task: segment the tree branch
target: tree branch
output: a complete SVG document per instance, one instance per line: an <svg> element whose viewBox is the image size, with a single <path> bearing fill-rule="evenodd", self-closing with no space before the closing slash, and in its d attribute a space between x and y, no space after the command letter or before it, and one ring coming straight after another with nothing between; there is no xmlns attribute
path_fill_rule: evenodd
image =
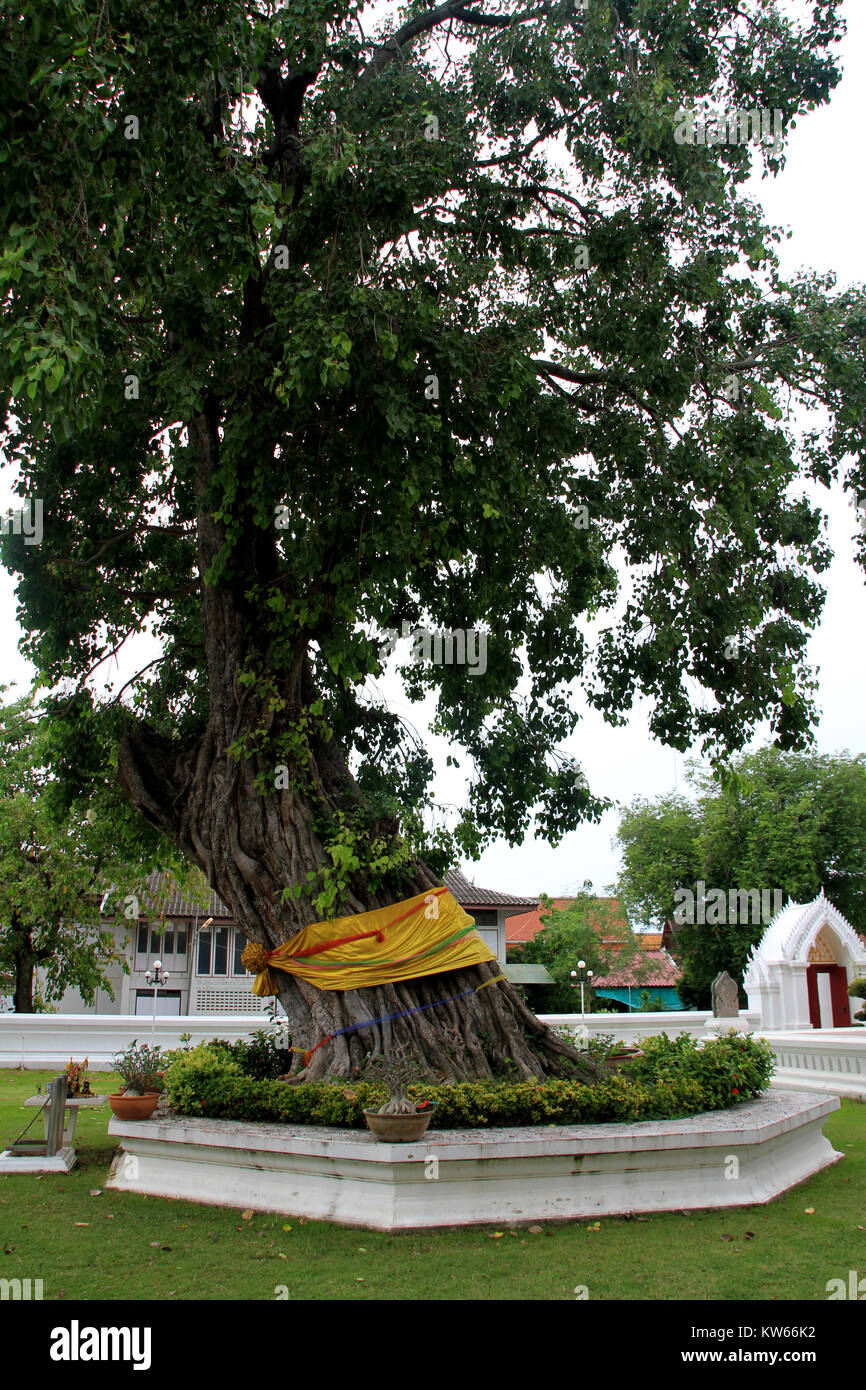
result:
<svg viewBox="0 0 866 1390"><path fill-rule="evenodd" d="M577 372L548 361L532 359L532 363L538 374L547 378L555 377L581 385L606 385L611 386L627 395L638 407L650 415L656 425L661 424L656 410L643 399L631 384L607 372L599 371L585 373Z"/></svg>
<svg viewBox="0 0 866 1390"><path fill-rule="evenodd" d="M402 55L402 49L423 33L453 19L479 27L507 28L534 18L545 17L550 11L550 6L546 3L533 10L521 14L505 16L486 15L482 12L466 9L463 0L445 0L445 2L406 23L383 44L377 46L370 61L357 80L356 88L378 77L395 58Z"/></svg>
<svg viewBox="0 0 866 1390"><path fill-rule="evenodd" d="M163 662L167 659L167 655L162 655L149 662L132 676L121 688L109 703L107 707L119 703L120 698L127 688L134 684L136 680L152 667Z"/></svg>
<svg viewBox="0 0 866 1390"><path fill-rule="evenodd" d="M543 359L538 360L532 359L532 365L540 375L552 376L578 384L616 384L610 373L602 371L584 372L577 372L571 369Z"/></svg>

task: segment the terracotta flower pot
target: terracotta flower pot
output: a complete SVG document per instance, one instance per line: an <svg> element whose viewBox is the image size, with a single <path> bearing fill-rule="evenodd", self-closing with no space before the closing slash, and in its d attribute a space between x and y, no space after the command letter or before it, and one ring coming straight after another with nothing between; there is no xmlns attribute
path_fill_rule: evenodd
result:
<svg viewBox="0 0 866 1390"><path fill-rule="evenodd" d="M367 1126L376 1138L389 1142L412 1142L418 1140L425 1133L435 1108L435 1103L429 1103L422 1109L416 1109L415 1115L384 1115L367 1108L363 1112Z"/></svg>
<svg viewBox="0 0 866 1390"><path fill-rule="evenodd" d="M630 1050L621 1050L609 1054L606 1060L608 1066L617 1071L623 1068L629 1062L645 1055L640 1049L632 1049Z"/></svg>
<svg viewBox="0 0 866 1390"><path fill-rule="evenodd" d="M158 1091L152 1090L139 1097L128 1096L123 1092L109 1095L108 1099L112 1112L119 1118L125 1120L145 1120L151 1117L159 1102L160 1096Z"/></svg>

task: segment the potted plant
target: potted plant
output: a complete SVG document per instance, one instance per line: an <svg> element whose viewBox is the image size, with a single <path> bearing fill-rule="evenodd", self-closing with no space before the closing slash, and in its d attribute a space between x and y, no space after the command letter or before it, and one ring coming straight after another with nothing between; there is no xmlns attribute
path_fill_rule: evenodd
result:
<svg viewBox="0 0 866 1390"><path fill-rule="evenodd" d="M628 1062L644 1056L642 1050L635 1046L624 1046L610 1052L605 1059L608 1066L615 1071L621 1070Z"/></svg>
<svg viewBox="0 0 866 1390"><path fill-rule="evenodd" d="M392 1142L415 1142L425 1133L435 1108L435 1103L425 1102L417 1104L406 1095L407 1086L414 1080L422 1080L422 1075L415 1061L407 1055L402 1048L387 1055L381 1055L367 1064L367 1077L372 1080L383 1080L388 1087L390 1098L377 1110L367 1109L363 1111L367 1126L376 1138Z"/></svg>
<svg viewBox="0 0 866 1390"><path fill-rule="evenodd" d="M848 995L856 1002L863 1002L866 998L866 978L857 978L850 982L847 991ZM853 1015L854 1021L866 1021L866 1005Z"/></svg>
<svg viewBox="0 0 866 1390"><path fill-rule="evenodd" d="M113 1060L114 1068L120 1075L124 1083L122 1091L109 1095L109 1104L114 1114L120 1119L133 1120L150 1118L157 1105L162 1087L160 1077L165 1062L159 1047L144 1044L138 1045L134 1038L130 1045L115 1055Z"/></svg>

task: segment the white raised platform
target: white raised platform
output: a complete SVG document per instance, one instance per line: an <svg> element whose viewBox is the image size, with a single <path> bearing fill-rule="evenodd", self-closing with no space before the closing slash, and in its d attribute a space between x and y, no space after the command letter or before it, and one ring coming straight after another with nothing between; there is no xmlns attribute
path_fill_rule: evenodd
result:
<svg viewBox="0 0 866 1390"><path fill-rule="evenodd" d="M848 1097L866 1101L866 1028L851 1027L842 1029L771 1032L759 1034L772 1046L776 1059L776 1070L773 1077L773 1087L795 1090L807 1090Z"/></svg>
<svg viewBox="0 0 866 1390"><path fill-rule="evenodd" d="M108 1131L122 1141L107 1186L116 1189L339 1222L385 1230L575 1218L636 1212L736 1206L766 1202L841 1157L822 1134L822 1124L840 1103L823 1095L772 1093L733 1109L673 1121L509 1129L432 1131L418 1144L383 1144L362 1131L174 1117L135 1122L112 1119Z"/></svg>

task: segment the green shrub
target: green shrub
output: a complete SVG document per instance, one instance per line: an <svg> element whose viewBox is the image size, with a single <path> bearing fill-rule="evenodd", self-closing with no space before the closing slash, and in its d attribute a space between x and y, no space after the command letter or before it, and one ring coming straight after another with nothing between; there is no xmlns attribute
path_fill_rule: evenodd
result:
<svg viewBox="0 0 866 1390"><path fill-rule="evenodd" d="M291 1065L291 1038L284 1028L278 1026L259 1030L249 1040L241 1039L231 1041L219 1038L212 1039L205 1045L222 1056L233 1059L238 1065L242 1074L257 1080L277 1078L288 1073ZM165 1053L166 1064L188 1055L193 1049L188 1045ZM181 1038L188 1044L190 1034L184 1034Z"/></svg>
<svg viewBox="0 0 866 1390"><path fill-rule="evenodd" d="M768 1046L740 1034L711 1041L700 1047L685 1035L647 1039L643 1045L646 1055L629 1064L628 1072L618 1072L589 1087L574 1080L465 1082L449 1084L416 1083L407 1088L414 1100L436 1102L430 1128L442 1129L638 1121L679 1117L730 1106L759 1094L767 1086L774 1059ZM388 1096L385 1084L363 1080L289 1084L272 1079L256 1080L244 1074L229 1045L219 1042L176 1055L167 1073L166 1087L170 1104L181 1113L227 1119L363 1128L363 1109L378 1109Z"/></svg>
<svg viewBox="0 0 866 1390"><path fill-rule="evenodd" d="M662 1034L641 1041L643 1056L628 1063L628 1078L647 1084L687 1077L697 1081L706 1099L708 1109L728 1107L760 1094L768 1086L774 1066L774 1055L766 1042L741 1033L730 1033L701 1043L683 1032L674 1038Z"/></svg>
<svg viewBox="0 0 866 1390"><path fill-rule="evenodd" d="M238 1064L245 1075L257 1080L271 1079L284 1075L289 1071L291 1063L291 1039L286 1030L279 1027L272 1029L259 1029L250 1040L240 1039L230 1043L214 1039L215 1045L225 1048Z"/></svg>
<svg viewBox="0 0 866 1390"><path fill-rule="evenodd" d="M182 1113L199 1113L203 1110L202 1099L232 1081L245 1079L238 1063L225 1049L224 1045L202 1044L175 1053L165 1075L165 1089L170 1105Z"/></svg>

